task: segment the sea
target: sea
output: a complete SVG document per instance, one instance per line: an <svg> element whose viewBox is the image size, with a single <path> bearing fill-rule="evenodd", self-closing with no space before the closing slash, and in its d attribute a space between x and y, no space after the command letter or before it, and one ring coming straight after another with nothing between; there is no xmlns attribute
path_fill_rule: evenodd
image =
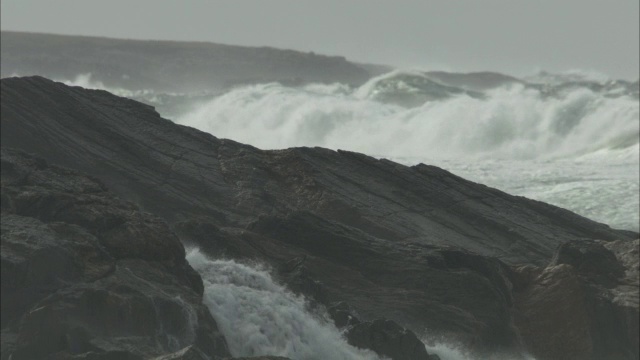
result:
<svg viewBox="0 0 640 360"><path fill-rule="evenodd" d="M388 159L407 165L422 163L438 166L469 180L496 188L509 193L553 204L614 228L640 231L640 125L638 81L612 80L601 74L577 71L555 74L543 72L518 79L505 76L496 79L458 76L452 80L417 70L395 70L371 79L360 87L339 83L292 86L275 83L246 85L195 93L161 93L151 89L134 91L107 87L91 78L91 74L82 74L73 79L58 79L68 84L103 89L153 105L163 117L223 138L228 138L264 149L278 149L301 146L348 150Z"/></svg>
<svg viewBox="0 0 640 360"><path fill-rule="evenodd" d="M162 116L181 124L263 149L278 149L301 146L349 150L395 161L409 166L422 163L438 166L464 178L514 194L554 204L614 228L638 231L640 226L640 126L638 82L615 80L589 72L574 71L558 74L540 73L518 79L494 74L448 76L416 70L396 70L372 78L360 86L338 83L293 86L279 83L248 84L191 93L164 93L151 89L134 91L108 87L84 73L73 79L56 79L71 85L101 89L153 105ZM243 264L223 259L209 259L197 249L189 249L186 260L202 275L205 287L204 300L225 336L233 356L279 355L297 359L380 359L376 354L351 347L324 314L310 310L305 299L294 295L271 278L269 269L257 264ZM482 358L452 344L428 340L433 334L418 334L424 339L429 352L440 356L441 360L473 360ZM534 359L527 354L496 354L495 359Z"/></svg>

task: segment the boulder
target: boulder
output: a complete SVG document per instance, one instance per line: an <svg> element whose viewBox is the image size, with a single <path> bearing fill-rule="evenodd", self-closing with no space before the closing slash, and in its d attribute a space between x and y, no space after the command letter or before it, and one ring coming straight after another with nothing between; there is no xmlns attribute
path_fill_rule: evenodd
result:
<svg viewBox="0 0 640 360"><path fill-rule="evenodd" d="M73 171L49 165L44 161L19 152L2 148L2 258L2 359L139 359L158 356L190 346L210 357L228 355L225 341L208 311L201 303L203 287L200 277L184 260L184 248L165 222L112 195L96 180Z"/></svg>
<svg viewBox="0 0 640 360"><path fill-rule="evenodd" d="M393 360L425 360L436 359L428 354L424 344L418 339L414 333L402 327L393 321L389 320L378 319L370 322L364 322L356 324L348 328L345 335L350 344L357 347L371 349L381 356L387 357Z"/></svg>
<svg viewBox="0 0 640 360"><path fill-rule="evenodd" d="M570 241L561 245L550 262L551 266L562 264L566 264L570 265L580 274L585 278L605 287L611 287L616 285L625 272L625 268L612 251L608 250L603 244L593 241Z"/></svg>
<svg viewBox="0 0 640 360"><path fill-rule="evenodd" d="M593 241L568 242L559 247L549 266L543 268L528 266L515 268L517 281L514 293L515 323L527 348L538 360L553 359L614 359L627 360L638 359L638 322L639 316L637 259L632 256L638 253L638 240L610 242Z"/></svg>

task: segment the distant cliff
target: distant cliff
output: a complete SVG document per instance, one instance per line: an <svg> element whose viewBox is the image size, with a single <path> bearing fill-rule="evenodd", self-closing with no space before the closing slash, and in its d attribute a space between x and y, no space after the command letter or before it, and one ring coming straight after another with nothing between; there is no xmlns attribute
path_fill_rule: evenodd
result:
<svg viewBox="0 0 640 360"><path fill-rule="evenodd" d="M248 47L199 42L125 40L95 37L72 36L2 31L1 36L1 76L6 77L14 75L42 75L50 78L73 79L78 75L90 73L93 80L101 82L107 86L132 90L151 89L160 92L190 92L216 89L236 84L277 81L293 84L302 84L312 82L330 83L335 82L348 83L357 85L363 83L372 75L364 67L380 71L380 67L354 64L339 56L330 56L264 47Z"/></svg>

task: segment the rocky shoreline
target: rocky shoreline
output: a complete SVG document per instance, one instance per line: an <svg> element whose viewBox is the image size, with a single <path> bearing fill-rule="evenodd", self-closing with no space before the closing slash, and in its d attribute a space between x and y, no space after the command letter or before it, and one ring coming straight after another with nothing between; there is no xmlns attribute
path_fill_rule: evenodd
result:
<svg viewBox="0 0 640 360"><path fill-rule="evenodd" d="M537 359L638 359L638 233L616 230L551 205L511 195L463 179L441 169L423 164L409 167L355 153L315 148L264 151L172 123L147 105L99 91L70 87L39 77L2 79L2 359L119 359L130 358L195 359L230 357L224 338L202 300L202 279L185 261L184 246L196 246L212 258L221 257L267 264L280 282L310 300L311 305L326 310L351 344L396 359L429 359L419 339L444 337L480 355L532 353Z"/></svg>

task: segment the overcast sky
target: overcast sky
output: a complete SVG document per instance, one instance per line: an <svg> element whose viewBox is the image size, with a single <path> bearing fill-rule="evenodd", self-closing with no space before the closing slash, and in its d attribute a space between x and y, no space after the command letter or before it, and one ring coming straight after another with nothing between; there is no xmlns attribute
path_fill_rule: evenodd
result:
<svg viewBox="0 0 640 360"><path fill-rule="evenodd" d="M1 0L1 26L3 30L11 30L104 36L122 38L208 41L232 44L281 47L334 55L343 55L352 60L400 66L463 71L490 70L520 75L530 74L539 70L560 71L579 69L601 72L616 78L637 79L639 71L639 0L425 0L421 1L333 0L304 1L300 0L231 0L227 1L197 0L167 1L157 0Z"/></svg>

